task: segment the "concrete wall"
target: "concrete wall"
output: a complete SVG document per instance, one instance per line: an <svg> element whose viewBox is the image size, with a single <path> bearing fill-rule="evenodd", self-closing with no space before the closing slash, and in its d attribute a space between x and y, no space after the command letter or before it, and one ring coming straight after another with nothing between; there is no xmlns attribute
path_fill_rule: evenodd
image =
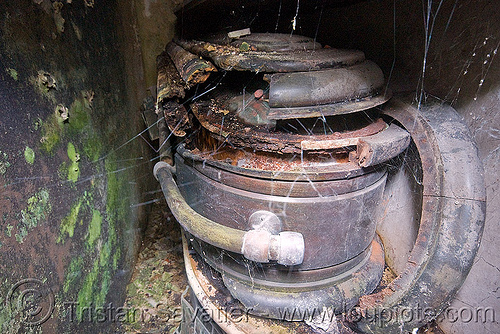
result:
<svg viewBox="0 0 500 334"><path fill-rule="evenodd" d="M155 79L154 63L158 48L162 49L173 33L172 26L174 19L169 2L151 1L22 0L0 2L0 332L5 333L20 333L111 332L117 312L98 317L99 307L120 307L123 302L125 289L140 242L148 206L140 204L150 199L149 191L157 186L151 172L154 153L139 134L145 128L138 109ZM23 319L21 291L29 288L33 291L24 295L24 302L33 300L43 308L40 313ZM50 317L39 326L28 326L44 317L47 311ZM162 16L163 24L157 25L154 17ZM50 297L54 297L54 309L50 310Z"/></svg>

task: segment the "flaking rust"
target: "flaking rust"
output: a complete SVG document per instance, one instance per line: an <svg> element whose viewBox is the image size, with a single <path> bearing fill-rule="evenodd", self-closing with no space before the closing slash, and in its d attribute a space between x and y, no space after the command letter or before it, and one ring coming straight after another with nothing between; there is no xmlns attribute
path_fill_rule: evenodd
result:
<svg viewBox="0 0 500 334"><path fill-rule="evenodd" d="M157 93L158 91L157 100L158 105L167 99L180 98L184 98L185 94L185 84L175 67L166 50L157 57L157 70L158 74L157 85Z"/></svg>
<svg viewBox="0 0 500 334"><path fill-rule="evenodd" d="M274 73L281 72L314 71L329 68L333 68L353 65L364 61L365 57L363 52L352 50L346 50L327 48L320 48L311 53L311 50L294 50L290 52L283 52L259 49L251 43L244 47L240 44L239 46L234 46L230 44L220 44L201 41L196 41L178 40L177 44L187 51L212 60L216 66L224 70L264 72Z"/></svg>
<svg viewBox="0 0 500 334"><path fill-rule="evenodd" d="M157 57L157 69L158 73L157 86L157 113L161 116L163 114L166 123L170 131L177 136L183 136L186 134L184 130L190 126L187 112L184 107L176 101L185 97L185 83L178 72L167 52L164 52ZM163 121L160 120L158 126L163 127Z"/></svg>
<svg viewBox="0 0 500 334"><path fill-rule="evenodd" d="M166 47L166 51L172 60L180 75L186 84L187 88L189 88L197 84L205 82L209 77L211 72L217 72L217 68L208 61L185 50L174 42L170 42Z"/></svg>
<svg viewBox="0 0 500 334"><path fill-rule="evenodd" d="M191 127L191 120L185 107L180 101L185 97L186 91L194 85L202 83L206 81L212 72L218 71L211 63L192 54L182 48L173 42L170 42L167 46L165 51L157 57L157 70L158 74L157 85L157 113L165 116L165 121L171 133L178 137L182 137L186 135L185 130ZM163 122L160 118L159 123Z"/></svg>
<svg viewBox="0 0 500 334"><path fill-rule="evenodd" d="M338 132L334 132L330 134L319 134L314 136L274 131L265 126L254 126L246 124L240 122L234 112L230 112L226 114L215 111L222 106L216 101L210 102L198 102L191 104L191 109L196 117L204 128L208 130L213 137L220 141L230 141L232 145L240 147L248 147L266 152L283 153L294 153L299 154L305 150L323 150L339 148L338 142L343 143L349 139L363 137L373 135L382 131L388 126L381 118L363 128L349 131ZM341 148L346 145L340 145Z"/></svg>
<svg viewBox="0 0 500 334"><path fill-rule="evenodd" d="M181 104L173 100L170 100L163 103L163 111L165 116L165 120L168 126L170 131L176 136L180 137L184 137L186 134L185 130L189 129L192 123L187 110L186 109L183 104Z"/></svg>

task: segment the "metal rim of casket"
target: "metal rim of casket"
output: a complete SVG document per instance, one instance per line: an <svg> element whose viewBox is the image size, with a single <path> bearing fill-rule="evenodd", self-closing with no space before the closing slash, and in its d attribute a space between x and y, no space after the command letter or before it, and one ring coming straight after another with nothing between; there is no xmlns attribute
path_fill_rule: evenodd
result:
<svg viewBox="0 0 500 334"><path fill-rule="evenodd" d="M398 101L391 101L385 110L387 117L400 123L411 135L420 157L423 171L422 183L424 203L416 241L403 273L379 292L361 297L359 307L355 313L361 315L349 324L356 331L363 333L398 333L402 330L410 331L424 325L438 316L463 283L471 267L479 246L485 219L485 190L481 164L472 137L458 114L451 108L436 102L431 106L418 110L409 104ZM411 318L402 319L398 314L412 314ZM422 310L431 310L422 318L418 317ZM375 317L383 313L386 318L380 319ZM430 287L433 293L425 293Z"/></svg>
<svg viewBox="0 0 500 334"><path fill-rule="evenodd" d="M377 119L362 128L354 129L350 131L336 132L328 134L321 134L309 135L289 133L281 131L269 131L268 127L258 126L252 126L242 123L232 111L225 115L218 113L211 112L211 106L200 103L195 103L191 107L194 114L204 128L209 131L210 135L221 142L230 142L233 146L246 147L267 152L300 154L305 150L311 150L311 148L305 149L302 144L304 142L311 143L315 141L317 149L334 149L354 145L358 138L376 134L387 129L387 125L382 119Z"/></svg>
<svg viewBox="0 0 500 334"><path fill-rule="evenodd" d="M321 44L317 42L312 38L298 35L283 34L277 33L252 33L250 34L236 39L230 43L233 46L240 48L243 43L247 43L251 49L252 45L257 51L276 52L288 52L300 50L314 50L322 48Z"/></svg>
<svg viewBox="0 0 500 334"><path fill-rule="evenodd" d="M326 166L316 167L305 167L295 171L281 170L276 171L251 168L246 168L233 165L229 163L211 158L202 154L198 154L187 148L182 144L177 147L177 151L185 161L197 169L205 173L204 167L209 166L236 174L265 179L291 181L298 181L302 180L313 181L322 181L348 179L367 174L374 171L375 167L362 168L358 165L354 163L347 163L339 164L333 163Z"/></svg>
<svg viewBox="0 0 500 334"><path fill-rule="evenodd" d="M398 122L411 134L421 160L423 195L422 212L417 237L404 271L385 288L374 294L361 297L358 313L364 315L349 325L361 333L398 333L420 327L433 320L443 311L463 283L471 268L479 246L485 219L485 190L482 165L475 144L469 131L459 115L450 107L436 101L419 110L411 105L394 100L387 105L384 114Z"/></svg>
<svg viewBox="0 0 500 334"><path fill-rule="evenodd" d="M250 282L244 282L234 279L234 277L223 272L221 277L227 290L244 306L248 313L253 315L282 320L282 311L298 305L304 310L321 310L325 308L338 314L349 310L357 303L359 296L374 290L379 283L384 267L384 255L383 248L378 240L373 240L369 251L359 264L343 275L333 278L320 289L297 291L292 292L285 290L281 291L268 289L254 285ZM185 261L188 272L193 270L198 272L197 276L203 276L207 282L213 282L213 276L204 274L202 268L194 268L188 266L190 261ZM290 317L287 321L303 321L299 314ZM198 266L210 266L203 259ZM212 283L215 287L217 284Z"/></svg>
<svg viewBox="0 0 500 334"><path fill-rule="evenodd" d="M176 41L183 49L209 59L219 68L226 71L251 71L259 73L267 73L263 79L269 82L269 105L265 105L274 119L305 118L343 114L372 108L385 102L390 98L390 93L384 87L384 75L378 66L365 58L364 53L360 51L323 48L311 38L296 35L270 34L260 34L256 33L237 39L229 44L222 42Z"/></svg>

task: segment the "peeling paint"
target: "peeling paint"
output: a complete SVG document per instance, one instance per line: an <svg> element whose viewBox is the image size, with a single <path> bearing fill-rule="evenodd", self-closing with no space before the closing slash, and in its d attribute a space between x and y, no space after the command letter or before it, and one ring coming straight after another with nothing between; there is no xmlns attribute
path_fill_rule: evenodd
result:
<svg viewBox="0 0 500 334"><path fill-rule="evenodd" d="M38 94L46 99L53 104L56 104L56 99L55 92L58 88L56 80L51 74L43 70L39 70L36 76L29 77L29 81L31 85L35 88L35 90Z"/></svg>
<svg viewBox="0 0 500 334"><path fill-rule="evenodd" d="M69 120L69 113L68 108L61 104L60 104L58 105L57 105L55 110L55 114L57 118L60 123L67 123Z"/></svg>
<svg viewBox="0 0 500 334"><path fill-rule="evenodd" d="M35 80L35 82L41 92L46 94L47 93L52 90L57 90L57 85L56 81L53 76L49 73L42 70L40 70Z"/></svg>

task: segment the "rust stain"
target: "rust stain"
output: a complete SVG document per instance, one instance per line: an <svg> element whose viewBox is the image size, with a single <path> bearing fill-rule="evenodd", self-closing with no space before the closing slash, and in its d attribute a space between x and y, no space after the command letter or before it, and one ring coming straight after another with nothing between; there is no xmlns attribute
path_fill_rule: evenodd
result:
<svg viewBox="0 0 500 334"><path fill-rule="evenodd" d="M323 134L307 135L273 131L265 126L252 126L242 123L233 111L227 114L216 112L216 110L224 109L224 101L218 101L212 100L208 102L199 102L191 104L191 109L196 117L204 128L208 130L214 138L221 142L228 141L234 146L247 147L263 151L272 152L281 154L286 153L293 153L300 154L304 149L303 142L307 148L315 147L315 149L331 148L332 141L337 144L344 140L346 145L354 145L353 138L373 135L385 129L387 125L382 119L378 119L374 122L360 129L348 131L340 131L329 134Z"/></svg>

